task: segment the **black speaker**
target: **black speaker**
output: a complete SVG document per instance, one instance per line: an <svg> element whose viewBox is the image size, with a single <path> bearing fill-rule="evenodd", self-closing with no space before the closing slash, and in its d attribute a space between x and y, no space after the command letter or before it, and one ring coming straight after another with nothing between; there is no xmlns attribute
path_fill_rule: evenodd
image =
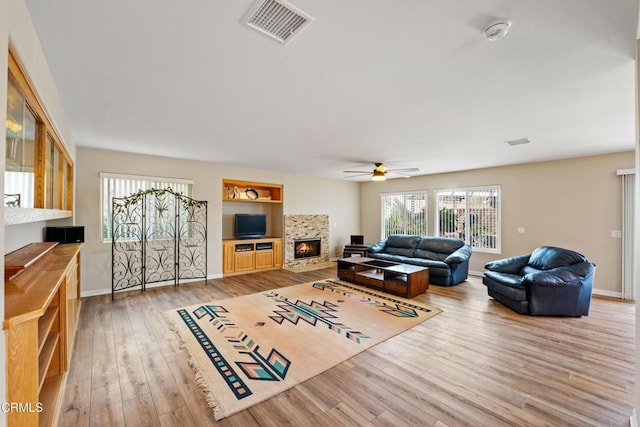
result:
<svg viewBox="0 0 640 427"><path fill-rule="evenodd" d="M84 226L62 226L58 227L45 227L45 241L50 242L58 242L62 244L71 243L79 243L84 242Z"/></svg>
<svg viewBox="0 0 640 427"><path fill-rule="evenodd" d="M351 245L363 245L364 243L364 236L362 235L351 235Z"/></svg>

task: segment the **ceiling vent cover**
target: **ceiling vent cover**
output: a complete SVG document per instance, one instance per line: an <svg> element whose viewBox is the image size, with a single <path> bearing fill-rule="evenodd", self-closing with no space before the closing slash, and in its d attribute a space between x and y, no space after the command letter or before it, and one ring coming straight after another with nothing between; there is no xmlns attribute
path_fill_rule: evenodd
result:
<svg viewBox="0 0 640 427"><path fill-rule="evenodd" d="M509 140L511 141L506 141L506 145L507 144L511 146L521 145L530 143L530 140L527 138L520 138L522 139Z"/></svg>
<svg viewBox="0 0 640 427"><path fill-rule="evenodd" d="M283 0L257 0L244 17L243 22L250 27L255 29L285 44L289 42L313 21L313 18Z"/></svg>

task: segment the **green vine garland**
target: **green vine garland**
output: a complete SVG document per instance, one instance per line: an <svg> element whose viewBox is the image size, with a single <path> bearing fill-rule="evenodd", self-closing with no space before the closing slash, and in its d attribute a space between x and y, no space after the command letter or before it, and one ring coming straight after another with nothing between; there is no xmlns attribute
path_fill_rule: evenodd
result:
<svg viewBox="0 0 640 427"><path fill-rule="evenodd" d="M200 207L207 204L207 202L197 200L176 192L169 187L165 189L156 189L152 187L151 189L138 191L130 196L123 199L125 201L121 204L118 204L114 209L114 214L122 213L130 207L130 206L138 204L144 196L150 194L156 196L165 193L173 194L183 206L185 210L195 207Z"/></svg>

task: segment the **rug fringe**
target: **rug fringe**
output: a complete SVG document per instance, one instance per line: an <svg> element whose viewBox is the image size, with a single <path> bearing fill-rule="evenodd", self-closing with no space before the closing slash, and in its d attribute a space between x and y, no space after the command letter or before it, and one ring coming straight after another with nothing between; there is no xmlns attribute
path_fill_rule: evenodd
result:
<svg viewBox="0 0 640 427"><path fill-rule="evenodd" d="M176 333L180 342L180 348L184 351L188 358L188 363L194 373L196 383L205 396L207 406L212 410L215 420L219 420L223 418L222 409L219 404L213 393L209 388L204 379L196 362L191 353L188 349L184 340L174 321L168 318L165 313L161 313L162 317L169 329Z"/></svg>

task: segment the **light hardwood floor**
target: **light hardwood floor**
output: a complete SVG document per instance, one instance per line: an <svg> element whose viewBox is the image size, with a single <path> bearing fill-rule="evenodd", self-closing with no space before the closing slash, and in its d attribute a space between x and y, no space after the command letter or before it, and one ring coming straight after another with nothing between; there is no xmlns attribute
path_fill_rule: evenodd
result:
<svg viewBox="0 0 640 427"><path fill-rule="evenodd" d="M489 298L479 277L453 287L431 286L427 294L415 298L445 310L441 314L269 400L219 422L214 421L176 337L165 325L159 314L166 309L336 276L333 268L301 273L276 271L212 280L205 287L204 282L116 294L115 302L108 295L83 299L76 341L60 419L60 426L321 426L355 425L386 426L627 426L634 402L634 304L593 297L590 316L580 318L541 318L518 315Z"/></svg>

